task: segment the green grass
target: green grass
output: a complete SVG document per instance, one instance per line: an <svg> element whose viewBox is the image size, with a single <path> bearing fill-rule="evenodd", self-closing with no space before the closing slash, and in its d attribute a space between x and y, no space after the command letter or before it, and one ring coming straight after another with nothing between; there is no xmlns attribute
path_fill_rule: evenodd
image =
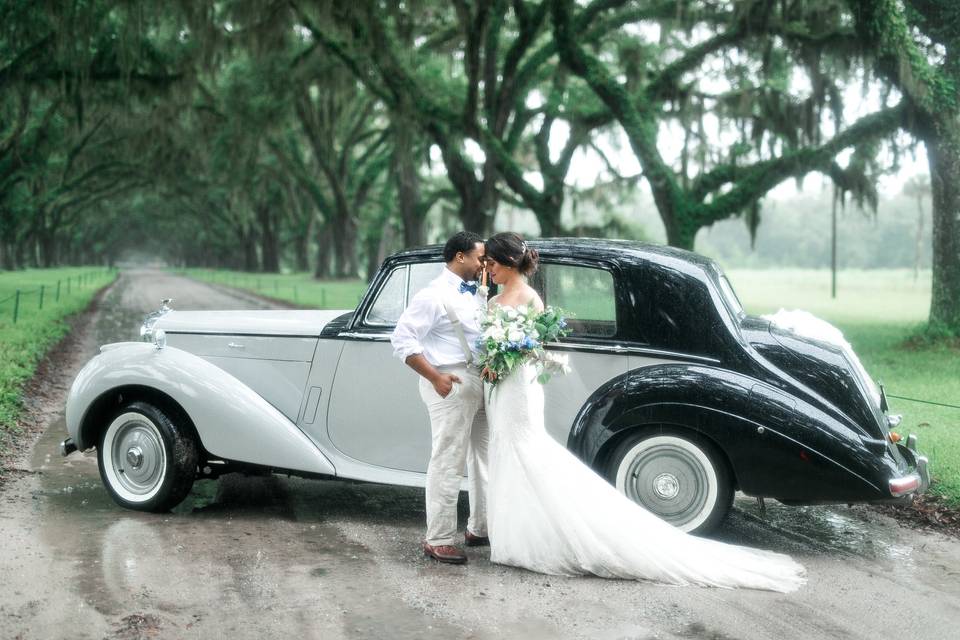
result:
<svg viewBox="0 0 960 640"><path fill-rule="evenodd" d="M96 291L116 277L116 273L102 268L63 268L0 272L0 454L6 450L10 434L16 432L16 420L21 410L21 392L24 383L31 378L37 365L49 348L65 335L69 327L65 321L66 317L85 308ZM16 324L13 320L17 289L21 291ZM40 290L43 286L43 306L41 310Z"/></svg>
<svg viewBox="0 0 960 640"><path fill-rule="evenodd" d="M359 279L318 281L309 273L273 274L256 274L223 270L195 269L176 270L175 272L194 279L248 290L271 298L288 301L306 307L316 309L354 309L367 288L367 283Z"/></svg>
<svg viewBox="0 0 960 640"><path fill-rule="evenodd" d="M888 394L938 402L960 406L960 351L942 344L912 348L905 344L906 339L921 328L927 317L930 301L930 272L922 272L916 282L909 270L869 271L847 271L839 274L837 299L830 298L830 275L828 271L800 270L729 270L727 274L749 314L771 313L781 308L806 310L836 325L844 334L875 381L883 383ZM898 431L903 434L917 433L921 451L930 457L934 482L933 491L942 495L955 506L960 506L960 410L890 398L890 412L904 415Z"/></svg>

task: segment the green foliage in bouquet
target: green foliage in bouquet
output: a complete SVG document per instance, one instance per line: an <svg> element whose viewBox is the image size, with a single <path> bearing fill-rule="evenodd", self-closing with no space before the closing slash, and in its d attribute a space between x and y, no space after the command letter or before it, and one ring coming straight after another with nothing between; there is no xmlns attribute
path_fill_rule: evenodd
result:
<svg viewBox="0 0 960 640"><path fill-rule="evenodd" d="M565 357L546 353L544 344L556 341L569 333L563 311L549 306L539 313L531 305L517 308L493 305L481 320L481 335L476 342L480 352L479 364L494 373L496 377L489 383L494 386L522 364L529 361L536 367L538 383L546 383L554 373L565 373L568 369Z"/></svg>

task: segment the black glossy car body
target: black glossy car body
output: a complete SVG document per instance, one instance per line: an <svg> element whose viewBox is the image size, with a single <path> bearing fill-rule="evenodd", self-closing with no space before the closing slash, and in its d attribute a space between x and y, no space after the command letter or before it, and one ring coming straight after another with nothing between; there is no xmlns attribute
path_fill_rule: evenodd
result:
<svg viewBox="0 0 960 640"><path fill-rule="evenodd" d="M714 468L717 483L730 485L710 516L692 529L703 530L714 526L724 516L734 489L795 504L891 500L927 488L926 459L916 453L915 438L906 439L910 446L892 443L885 402L848 348L783 330L767 320L746 315L717 265L698 254L663 246L623 241L580 239L561 239L530 242L539 252L542 265L583 265L605 270L613 276L616 318L614 335L569 337L556 349L634 356L639 365L615 374L592 392L569 429L568 447L585 462L613 479L631 444L661 433L695 442ZM392 255L378 274L380 280L397 264L439 260L440 247L429 247ZM336 332L364 314L382 282L375 280L355 316L344 317ZM659 479L668 493L674 489L669 477L696 476L696 470L676 472L661 464ZM551 305L545 281L532 281Z"/></svg>

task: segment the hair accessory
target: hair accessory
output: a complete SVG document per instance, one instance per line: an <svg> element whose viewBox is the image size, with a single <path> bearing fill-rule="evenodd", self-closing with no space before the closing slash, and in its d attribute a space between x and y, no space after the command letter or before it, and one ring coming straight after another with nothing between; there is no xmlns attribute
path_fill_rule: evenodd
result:
<svg viewBox="0 0 960 640"><path fill-rule="evenodd" d="M523 253L526 253L528 249L527 245L525 241L521 241L521 246Z"/></svg>

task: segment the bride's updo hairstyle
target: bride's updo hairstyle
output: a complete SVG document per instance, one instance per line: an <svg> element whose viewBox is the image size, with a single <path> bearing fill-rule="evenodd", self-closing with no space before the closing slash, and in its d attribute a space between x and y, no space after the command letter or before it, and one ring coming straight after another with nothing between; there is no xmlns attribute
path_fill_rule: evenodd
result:
<svg viewBox="0 0 960 640"><path fill-rule="evenodd" d="M539 255L537 250L529 247L519 234L512 232L503 232L495 235L486 240L485 245L486 258L490 258L503 265L516 268L522 276L529 277L537 271L539 262Z"/></svg>

